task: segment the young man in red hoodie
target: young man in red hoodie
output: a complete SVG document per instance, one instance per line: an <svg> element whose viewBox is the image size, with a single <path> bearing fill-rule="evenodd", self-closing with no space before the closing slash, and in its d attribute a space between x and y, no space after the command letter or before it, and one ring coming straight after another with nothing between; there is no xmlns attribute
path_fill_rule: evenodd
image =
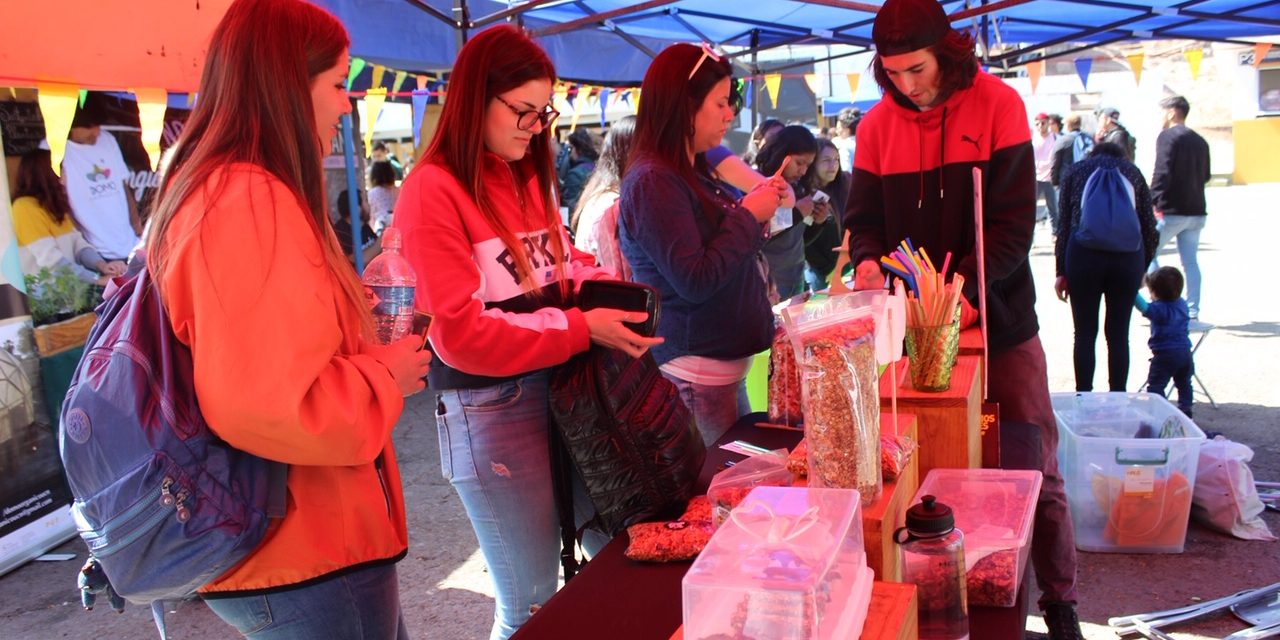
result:
<svg viewBox="0 0 1280 640"><path fill-rule="evenodd" d="M1031 555L1042 594L1040 602L1052 640L1082 640L1076 613L1076 558L1072 525L1056 458L1058 434L1048 392L1045 358L1038 332L1033 281L1028 260L1035 223L1036 180L1033 150L1024 104L1013 89L979 69L971 36L955 31L937 0L886 0L872 27L877 56L873 64L876 78L886 97L865 116L859 126L852 184L844 224L852 233L851 250L858 288L883 288L884 277L877 259L906 238L936 256L953 255L952 263L965 280L962 324L972 324L977 317L978 285L972 168L983 170L986 297L990 357L988 397L1000 405L1003 420L1036 426L1041 442L1039 465L1045 477L1037 509Z"/></svg>

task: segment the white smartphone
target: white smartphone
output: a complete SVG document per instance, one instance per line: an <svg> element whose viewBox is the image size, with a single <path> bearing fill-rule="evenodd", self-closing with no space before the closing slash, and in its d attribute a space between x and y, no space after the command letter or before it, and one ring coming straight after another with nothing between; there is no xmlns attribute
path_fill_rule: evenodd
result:
<svg viewBox="0 0 1280 640"><path fill-rule="evenodd" d="M830 197L824 192L820 190L815 190L812 196L812 202L817 203L825 203L830 201Z"/></svg>

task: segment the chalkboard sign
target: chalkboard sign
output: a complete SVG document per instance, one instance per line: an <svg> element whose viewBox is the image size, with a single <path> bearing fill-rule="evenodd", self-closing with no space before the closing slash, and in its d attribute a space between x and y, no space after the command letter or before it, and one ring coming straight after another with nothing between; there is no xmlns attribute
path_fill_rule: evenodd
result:
<svg viewBox="0 0 1280 640"><path fill-rule="evenodd" d="M27 102L8 101L0 103L0 131L3 135L3 150L5 156L18 156L37 148L40 142L45 139L44 121L37 102Z"/></svg>

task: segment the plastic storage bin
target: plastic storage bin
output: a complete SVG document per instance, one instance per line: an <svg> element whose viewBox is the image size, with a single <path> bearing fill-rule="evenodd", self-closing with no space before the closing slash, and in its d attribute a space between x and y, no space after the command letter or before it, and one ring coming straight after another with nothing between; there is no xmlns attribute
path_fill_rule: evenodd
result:
<svg viewBox="0 0 1280 640"><path fill-rule="evenodd" d="M1053 393L1052 401L1059 428L1058 457L1073 520L1077 548L1084 551L1138 553L1182 553L1201 444L1206 439L1202 430L1163 397L1145 393Z"/></svg>
<svg viewBox="0 0 1280 640"><path fill-rule="evenodd" d="M912 504L920 502L924 495L932 495L953 510L956 527L964 533L968 605L1006 607L1015 605L1019 581L1025 569L1034 522L1034 514L1042 482L1042 474L1037 471L982 469L934 469L929 472L916 494Z"/></svg>
<svg viewBox="0 0 1280 640"><path fill-rule="evenodd" d="M758 640L786 640L847 639L860 637L870 603L873 574L867 566L863 542L859 492L849 489L758 487L733 511L728 521L718 529L682 581L684 636L687 640L748 637Z"/></svg>

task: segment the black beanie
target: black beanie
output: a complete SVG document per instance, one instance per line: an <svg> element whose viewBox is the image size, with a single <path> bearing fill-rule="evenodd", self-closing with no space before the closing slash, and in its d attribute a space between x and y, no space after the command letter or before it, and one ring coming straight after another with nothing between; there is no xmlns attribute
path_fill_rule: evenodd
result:
<svg viewBox="0 0 1280 640"><path fill-rule="evenodd" d="M935 0L886 0L875 19L871 35L878 55L898 55L929 47L940 42L951 29L950 23L941 5Z"/></svg>

